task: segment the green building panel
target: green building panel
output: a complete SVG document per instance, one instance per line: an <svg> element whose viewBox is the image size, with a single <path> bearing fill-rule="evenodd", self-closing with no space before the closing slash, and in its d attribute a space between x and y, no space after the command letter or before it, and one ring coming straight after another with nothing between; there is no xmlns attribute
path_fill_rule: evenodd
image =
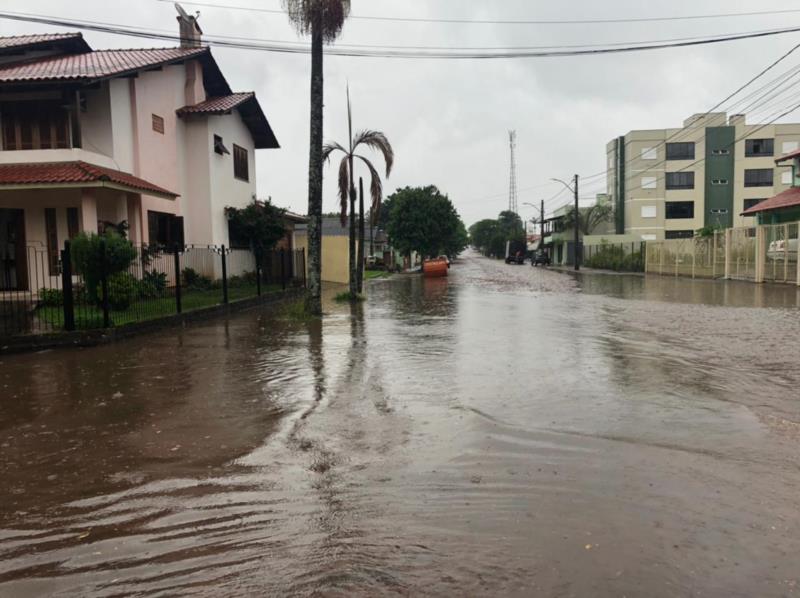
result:
<svg viewBox="0 0 800 598"><path fill-rule="evenodd" d="M734 192L735 126L706 127L706 143L705 202L704 224L711 227L724 228L732 227L734 206L733 197Z"/></svg>

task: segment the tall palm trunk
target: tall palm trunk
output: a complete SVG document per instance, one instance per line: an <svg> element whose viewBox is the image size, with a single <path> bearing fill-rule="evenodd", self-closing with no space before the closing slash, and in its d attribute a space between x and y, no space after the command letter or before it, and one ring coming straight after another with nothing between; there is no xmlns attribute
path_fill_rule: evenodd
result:
<svg viewBox="0 0 800 598"><path fill-rule="evenodd" d="M351 165L349 203L349 290L352 298L355 298L359 291L357 280L357 266L356 243L356 213L355 209L356 193L355 187L352 181L352 157L350 163Z"/></svg>
<svg viewBox="0 0 800 598"><path fill-rule="evenodd" d="M308 215L308 293L306 301L306 311L313 315L322 315L321 298L322 208L323 158L322 148L323 144L323 37L322 32L315 28L311 33L312 43L311 85L309 178Z"/></svg>
<svg viewBox="0 0 800 598"><path fill-rule="evenodd" d="M358 256L357 281L358 292L363 293L364 267L364 251L365 231L364 208L364 195L363 178L359 177L359 225Z"/></svg>

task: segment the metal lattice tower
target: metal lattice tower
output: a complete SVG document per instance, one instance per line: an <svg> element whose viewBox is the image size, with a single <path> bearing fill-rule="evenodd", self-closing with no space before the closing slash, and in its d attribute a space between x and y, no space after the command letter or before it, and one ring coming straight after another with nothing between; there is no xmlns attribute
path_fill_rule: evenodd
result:
<svg viewBox="0 0 800 598"><path fill-rule="evenodd" d="M510 172L509 195L509 203L508 210L518 215L518 195L516 169L516 131L514 130L509 131L510 155Z"/></svg>

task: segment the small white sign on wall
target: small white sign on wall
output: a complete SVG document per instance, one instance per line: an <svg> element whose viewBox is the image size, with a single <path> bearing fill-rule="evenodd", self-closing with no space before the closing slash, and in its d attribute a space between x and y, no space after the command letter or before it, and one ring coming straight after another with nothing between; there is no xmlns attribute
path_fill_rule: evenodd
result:
<svg viewBox="0 0 800 598"><path fill-rule="evenodd" d="M649 148L642 148L641 153L641 158L644 160L657 160L657 148L647 147Z"/></svg>
<svg viewBox="0 0 800 598"><path fill-rule="evenodd" d="M641 206L641 218L657 218L657 207L653 205L648 205L646 206Z"/></svg>

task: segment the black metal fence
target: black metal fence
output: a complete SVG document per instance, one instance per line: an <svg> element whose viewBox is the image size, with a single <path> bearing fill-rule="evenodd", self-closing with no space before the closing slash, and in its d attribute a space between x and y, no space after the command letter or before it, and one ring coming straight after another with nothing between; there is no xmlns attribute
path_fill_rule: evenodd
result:
<svg viewBox="0 0 800 598"><path fill-rule="evenodd" d="M160 318L222 304L226 304L305 285L305 251L275 250L258 255L249 249L232 249L224 246L190 245L171 248L126 244L127 258L118 261L115 247L100 246L102 259L96 259L93 267L87 267L86 260L79 261L67 241L58 255L32 244L15 255L13 261L7 260L0 270L0 338L24 334L105 328Z"/></svg>

